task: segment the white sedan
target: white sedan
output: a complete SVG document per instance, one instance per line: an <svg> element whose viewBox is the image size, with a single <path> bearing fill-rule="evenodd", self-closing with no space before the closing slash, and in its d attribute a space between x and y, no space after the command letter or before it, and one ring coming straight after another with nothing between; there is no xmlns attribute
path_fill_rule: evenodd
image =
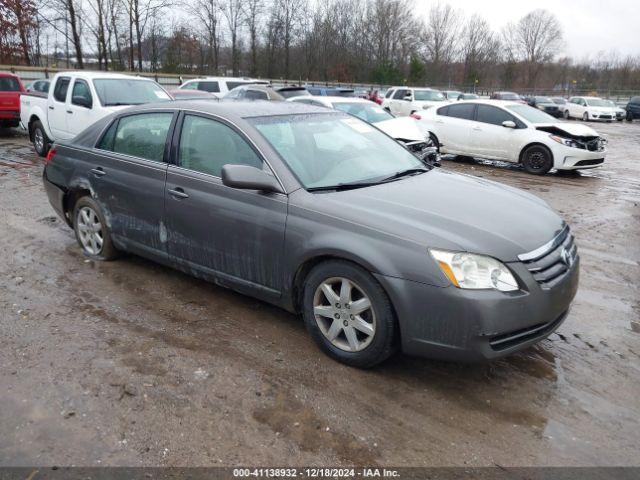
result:
<svg viewBox="0 0 640 480"><path fill-rule="evenodd" d="M597 132L585 125L563 122L539 110L517 102L488 100L464 101L424 111L419 121L425 132L429 134L440 147L440 153L451 154L521 163L526 171L535 174L543 174L554 168L560 170L569 170L599 167L604 162L606 141L599 136Z"/></svg>
<svg viewBox="0 0 640 480"><path fill-rule="evenodd" d="M609 103L608 101L598 97L591 97L585 96L583 97L571 97L568 102L564 105L564 118L568 119L573 118L581 119L584 121L597 120L610 122L616 119L616 106Z"/></svg>
<svg viewBox="0 0 640 480"><path fill-rule="evenodd" d="M430 138L423 133L416 120L410 117L395 117L376 104L368 100L351 97L327 96L300 96L287 99L286 101L303 103L335 109L357 117L375 126L388 135L403 144L411 151L423 157L427 154L431 153L438 154L431 151L432 145Z"/></svg>

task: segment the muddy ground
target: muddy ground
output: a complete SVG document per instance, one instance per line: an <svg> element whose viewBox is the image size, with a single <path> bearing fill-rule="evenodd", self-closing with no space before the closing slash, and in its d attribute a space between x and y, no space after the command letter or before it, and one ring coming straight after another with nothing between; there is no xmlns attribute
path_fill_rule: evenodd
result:
<svg viewBox="0 0 640 480"><path fill-rule="evenodd" d="M41 185L42 164L22 134L3 131L0 139L0 465L338 465L424 466L444 465L639 465L640 427L640 122L597 126L609 139L610 152L604 168L582 174L535 176L501 165L445 161L443 167L492 179L530 191L544 198L568 220L577 238L582 259L581 286L570 315L559 331L536 347L492 364L469 366L397 356L372 371L361 371L340 365L322 355L309 338L300 319L268 305L131 256L106 264L84 259L70 230L55 217Z"/></svg>

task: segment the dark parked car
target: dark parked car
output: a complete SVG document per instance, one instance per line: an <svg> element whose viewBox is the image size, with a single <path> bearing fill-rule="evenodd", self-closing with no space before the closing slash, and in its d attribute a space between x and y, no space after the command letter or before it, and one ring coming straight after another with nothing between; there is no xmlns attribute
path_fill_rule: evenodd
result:
<svg viewBox="0 0 640 480"><path fill-rule="evenodd" d="M522 103L526 103L517 93L511 92L501 91L503 92L494 92L490 95L490 99L498 100L515 101Z"/></svg>
<svg viewBox="0 0 640 480"><path fill-rule="evenodd" d="M519 189L430 167L377 128L342 112L290 102L213 102L194 100L159 103L130 108L96 122L73 140L54 144L44 167L44 185L53 208L73 229L85 255L95 260L113 259L122 251L140 255L301 314L312 337L328 355L350 365L367 368L383 360L399 348L407 353L461 361L498 358L538 342L557 328L565 318L578 285L579 256L569 227L544 201Z"/></svg>
<svg viewBox="0 0 640 480"><path fill-rule="evenodd" d="M548 114L554 117L559 118L563 117L563 112L560 108L558 104L553 101L550 97L540 96L534 96L529 98L528 104L533 107L543 111Z"/></svg>
<svg viewBox="0 0 640 480"><path fill-rule="evenodd" d="M630 99L625 108L626 112L626 120L631 121L634 119L640 119L640 96L635 96Z"/></svg>

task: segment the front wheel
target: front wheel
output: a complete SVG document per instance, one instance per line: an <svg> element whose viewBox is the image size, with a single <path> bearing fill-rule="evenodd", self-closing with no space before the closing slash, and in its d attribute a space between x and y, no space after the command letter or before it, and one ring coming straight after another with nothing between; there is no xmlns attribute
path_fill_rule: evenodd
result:
<svg viewBox="0 0 640 480"><path fill-rule="evenodd" d="M100 207L94 199L88 196L84 196L77 201L73 211L73 225L77 240L86 256L96 260L111 260L117 257L118 253L112 242L109 229L103 213Z"/></svg>
<svg viewBox="0 0 640 480"><path fill-rule="evenodd" d="M626 119L627 121L632 122L633 120L633 116L631 112L627 112L626 115Z"/></svg>
<svg viewBox="0 0 640 480"><path fill-rule="evenodd" d="M545 147L541 145L534 145L527 148L522 155L522 164L524 168L528 173L540 175L546 174L553 166L553 160L551 152Z"/></svg>
<svg viewBox="0 0 640 480"><path fill-rule="evenodd" d="M50 147L50 141L40 121L36 120L33 124L32 131L32 140L35 150L39 156L44 157L46 156Z"/></svg>
<svg viewBox="0 0 640 480"><path fill-rule="evenodd" d="M582 118L582 120L586 122L589 121L589 117L587 112L584 112Z"/></svg>
<svg viewBox="0 0 640 480"><path fill-rule="evenodd" d="M313 339L324 352L332 358L348 365L360 368L369 368L387 359L396 349L397 328L395 316L390 300L380 285L371 274L356 265L346 261L334 260L321 263L312 270L306 279L303 297L303 315L306 326Z"/></svg>
<svg viewBox="0 0 640 480"><path fill-rule="evenodd" d="M568 110L565 110L563 115L566 120L569 120L570 119L570 115Z"/></svg>

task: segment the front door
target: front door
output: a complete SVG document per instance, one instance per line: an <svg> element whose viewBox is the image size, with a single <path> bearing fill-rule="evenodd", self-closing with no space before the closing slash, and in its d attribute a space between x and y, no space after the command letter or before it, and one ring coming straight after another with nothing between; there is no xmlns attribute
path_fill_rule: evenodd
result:
<svg viewBox="0 0 640 480"><path fill-rule="evenodd" d="M87 177L91 179L91 185L96 200L104 207L115 243L124 245L127 250L144 256L162 259L166 258L166 229L164 225L164 198L168 152L168 138L175 113L171 111L159 111L157 112L133 114L121 117L111 125L98 143L96 153L87 158Z"/></svg>
<svg viewBox="0 0 640 480"><path fill-rule="evenodd" d="M268 296L278 296L283 282L282 260L287 206L287 195L231 188L223 185L220 177L223 166L227 164L248 165L271 171L243 134L230 125L206 115L184 114L178 138L176 165L170 165L167 174L166 197L166 217L168 233L168 250L172 259L186 269L198 272L228 286L254 293L260 292Z"/></svg>
<svg viewBox="0 0 640 480"><path fill-rule="evenodd" d="M75 79L66 111L67 117L67 130L70 136L74 137L89 126L95 121L95 115L91 115L94 109L93 98L88 83L84 80L80 79Z"/></svg>
<svg viewBox="0 0 640 480"><path fill-rule="evenodd" d="M524 125L508 112L495 106L490 105L478 104L476 114L476 118L471 129L471 149L475 155L494 159L509 160L513 160L511 152L513 147L517 143L517 138L521 132L521 128L509 128L502 125L503 121L513 121L517 127L524 127Z"/></svg>

